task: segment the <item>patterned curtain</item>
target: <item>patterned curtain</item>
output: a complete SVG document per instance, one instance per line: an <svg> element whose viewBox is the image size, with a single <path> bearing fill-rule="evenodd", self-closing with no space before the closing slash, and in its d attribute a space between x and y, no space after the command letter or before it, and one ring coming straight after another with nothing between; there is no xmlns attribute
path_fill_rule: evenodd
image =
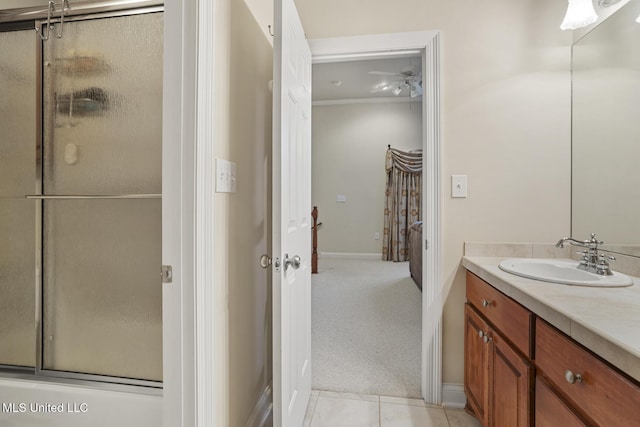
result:
<svg viewBox="0 0 640 427"><path fill-rule="evenodd" d="M387 176L385 198L384 221L384 234L382 259L397 262L409 260L408 236L408 230L413 223L422 219L421 210L422 153L422 149L408 152L389 148L386 157L386 166Z"/></svg>

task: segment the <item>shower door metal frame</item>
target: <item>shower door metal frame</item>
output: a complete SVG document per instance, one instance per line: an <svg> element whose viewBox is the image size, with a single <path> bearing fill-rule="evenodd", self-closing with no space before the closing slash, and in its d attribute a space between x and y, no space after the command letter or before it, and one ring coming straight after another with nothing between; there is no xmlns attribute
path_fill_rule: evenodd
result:
<svg viewBox="0 0 640 427"><path fill-rule="evenodd" d="M43 124L47 118L44 114L43 45L49 41L43 41L38 37L34 37L36 45L36 124L36 169L34 194L25 196L26 199L35 200L35 230L35 270L36 290L35 301L36 353L35 368L0 365L3 377L59 382L82 385L104 389L156 395L162 395L163 382L66 371L60 371L43 368L43 328L44 324L43 313L43 201L48 200L91 199L162 199L162 194L125 194L103 195L43 195L44 141L44 130L49 128ZM164 8L158 1L141 1L142 5L159 4L155 6L137 7L126 2L127 7L136 7L131 9L123 9L123 1L100 2L98 9L94 5L89 11L75 7L69 15L65 14L64 23L164 12ZM41 32L43 27L47 25L47 19L35 20L35 28ZM59 24L60 18L50 19L50 24ZM0 23L8 21L5 17L0 16ZM160 283L160 264L158 270L158 279Z"/></svg>
<svg viewBox="0 0 640 427"><path fill-rule="evenodd" d="M42 75L41 60L37 59L35 76L36 86L35 91L36 107L35 118L36 152L35 165L36 171L34 191L38 193L42 192L41 181L42 183L41 170L37 167L41 162L39 158L41 153L42 140ZM35 267L35 294L36 350L36 359L35 363L37 367L37 355L40 351L38 348L38 324L40 317L39 310L39 305L41 289L39 289L38 282L39 270L38 266L41 265L41 242L38 241L38 236L42 235L42 231L38 228L41 226L41 217L38 213L41 202L36 200L35 209L35 227L34 231L35 245L35 252L34 257L36 258ZM22 21L17 21L13 19L8 19L4 16L0 15L0 33L19 31L27 31L34 28L35 21L31 18L26 18ZM0 364L0 372L2 377L25 379L32 379L35 372L34 367L28 366L22 366ZM41 58L41 45L40 40L34 37L36 58Z"/></svg>
<svg viewBox="0 0 640 427"><path fill-rule="evenodd" d="M153 8L158 8L163 9L164 1L160 0L144 0L130 1L132 0L78 1L71 1L72 7L65 10L65 21L76 15L84 17L105 13L104 18L107 13L112 13L112 16L122 16L140 13L147 13L146 10ZM43 24L36 21L43 19L45 24L48 13L48 6L43 5L39 6L13 9L4 12L0 9L0 23L13 23L21 21L35 21L37 26ZM60 20L56 17L51 16L51 23L58 23ZM37 27L39 32L42 27Z"/></svg>

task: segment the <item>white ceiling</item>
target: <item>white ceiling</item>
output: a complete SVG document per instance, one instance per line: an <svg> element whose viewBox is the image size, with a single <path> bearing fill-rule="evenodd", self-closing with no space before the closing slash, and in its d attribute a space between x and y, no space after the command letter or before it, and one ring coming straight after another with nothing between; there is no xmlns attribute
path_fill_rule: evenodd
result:
<svg viewBox="0 0 640 427"><path fill-rule="evenodd" d="M370 92L379 84L399 79L393 76L370 75L369 71L378 71L394 73L400 73L404 67L413 66L414 73L421 73L421 56L415 56L406 56L382 59L362 60L343 62L319 63L313 65L312 76L312 97L314 101L342 100L372 98L396 98L394 94L389 91L374 93ZM397 97L410 97L409 89L404 89ZM338 87L332 82L342 82Z"/></svg>

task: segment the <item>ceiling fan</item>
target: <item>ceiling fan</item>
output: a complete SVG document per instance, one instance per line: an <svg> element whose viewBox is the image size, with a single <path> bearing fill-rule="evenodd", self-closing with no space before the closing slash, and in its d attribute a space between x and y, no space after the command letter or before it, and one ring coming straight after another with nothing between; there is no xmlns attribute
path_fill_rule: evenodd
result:
<svg viewBox="0 0 640 427"><path fill-rule="evenodd" d="M403 68L399 73L380 71L369 71L369 74L373 75L388 76L393 79L390 81L385 81L375 85L371 92L373 93L390 91L397 96L405 89L409 89L411 98L423 95L422 84L422 72L415 73L415 66L408 66Z"/></svg>

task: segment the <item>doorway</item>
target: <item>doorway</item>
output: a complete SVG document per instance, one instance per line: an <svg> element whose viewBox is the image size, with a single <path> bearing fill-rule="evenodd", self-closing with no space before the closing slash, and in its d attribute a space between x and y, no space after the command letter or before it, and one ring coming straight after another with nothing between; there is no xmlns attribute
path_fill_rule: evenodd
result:
<svg viewBox="0 0 640 427"><path fill-rule="evenodd" d="M320 63L313 66L312 185L312 202L320 208L319 249L321 256L319 274L312 277L312 333L313 389L412 398L421 398L421 291L411 277L407 252L397 257L396 262L384 261L389 234L384 220L386 179L385 160L389 147L416 154L422 152L422 56L419 51L397 52L393 57ZM408 226L401 243L404 249L407 242ZM422 217L417 211L410 222ZM421 258L419 247L414 253Z"/></svg>
<svg viewBox="0 0 640 427"><path fill-rule="evenodd" d="M361 59L374 59L404 55L413 50L421 56L422 64L424 95L422 101L422 146L424 154L423 167L423 194L422 209L424 213L422 262L423 266L423 279L421 333L421 396L427 403L440 404L442 399L441 354L441 315L442 311L440 269L441 262L440 229L441 184L440 175L440 49L439 32L403 33L314 40L310 41L314 64Z"/></svg>

